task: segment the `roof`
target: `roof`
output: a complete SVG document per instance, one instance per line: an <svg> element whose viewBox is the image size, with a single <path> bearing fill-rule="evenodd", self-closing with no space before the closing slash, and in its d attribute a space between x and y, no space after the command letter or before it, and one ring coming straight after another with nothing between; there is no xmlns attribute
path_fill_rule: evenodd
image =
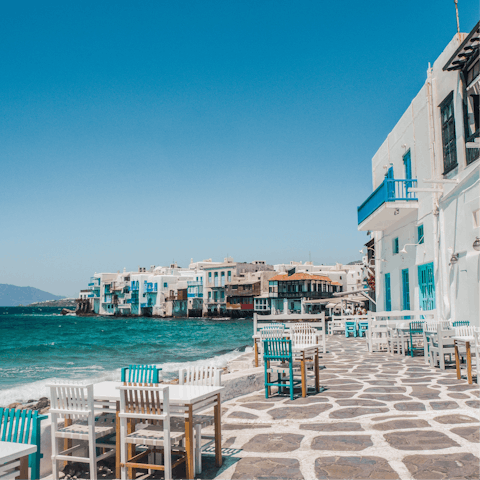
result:
<svg viewBox="0 0 480 480"><path fill-rule="evenodd" d="M270 281L288 281L309 280L313 280L331 282L331 279L327 277L305 273L296 273L290 276L286 274L280 274L273 277L268 280Z"/></svg>
<svg viewBox="0 0 480 480"><path fill-rule="evenodd" d="M480 42L480 21L479 21L455 52L443 68L443 70L451 71L454 70L462 70L472 57L478 57L478 54Z"/></svg>
<svg viewBox="0 0 480 480"><path fill-rule="evenodd" d="M334 281L330 284L335 285L341 286L344 285L340 282Z"/></svg>

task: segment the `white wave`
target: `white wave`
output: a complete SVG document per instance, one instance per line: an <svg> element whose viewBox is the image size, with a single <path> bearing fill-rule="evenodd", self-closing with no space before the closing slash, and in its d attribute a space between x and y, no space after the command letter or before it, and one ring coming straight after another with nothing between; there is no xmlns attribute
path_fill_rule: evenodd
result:
<svg viewBox="0 0 480 480"><path fill-rule="evenodd" d="M0 406L5 407L14 402L25 402L31 399L37 400L42 397L49 397L48 384L55 380L61 379L80 380L84 380L89 383L97 383L103 381L119 381L121 377L121 369L109 370L105 370L100 366L94 365L92 366L80 367L66 370L58 367L48 367L44 370L50 370L52 375L58 375L41 380L13 387L8 389L0 390ZM246 353L237 349L236 350L220 355L205 359L189 362L175 362L158 364L157 366L162 369L166 379L175 378L179 369L188 366L213 366L219 368L225 367L229 361L233 360ZM63 370L62 373L53 372ZM245 351L251 350L249 346Z"/></svg>

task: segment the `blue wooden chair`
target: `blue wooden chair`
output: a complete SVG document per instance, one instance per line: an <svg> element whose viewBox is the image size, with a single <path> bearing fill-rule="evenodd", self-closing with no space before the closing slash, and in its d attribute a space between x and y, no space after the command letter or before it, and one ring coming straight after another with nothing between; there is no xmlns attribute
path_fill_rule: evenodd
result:
<svg viewBox="0 0 480 480"><path fill-rule="evenodd" d="M357 325L356 321L346 321L345 324L345 335L347 338L350 336L350 332L355 337L357 337Z"/></svg>
<svg viewBox="0 0 480 480"><path fill-rule="evenodd" d="M423 340L423 327L424 321L412 321L409 325L409 335L410 339L409 352L412 357L414 356L414 351L419 350L423 351L425 347L421 346L416 346L414 341Z"/></svg>
<svg viewBox="0 0 480 480"><path fill-rule="evenodd" d="M121 381L129 383L160 383L162 378L162 369L154 365L130 365L127 367L123 367L121 371Z"/></svg>
<svg viewBox="0 0 480 480"><path fill-rule="evenodd" d="M366 333L368 329L368 321L359 321L358 326L358 333L359 337L365 337Z"/></svg>
<svg viewBox="0 0 480 480"><path fill-rule="evenodd" d="M453 323L453 327L468 326L470 325L470 322L468 321L454 321Z"/></svg>
<svg viewBox="0 0 480 480"><path fill-rule="evenodd" d="M0 441L37 445L37 451L29 456L29 466L31 469L30 479L37 480L40 478L40 460L43 456L40 450L40 437L41 427L40 422L48 417L45 415L39 415L38 411L24 409L22 410L18 409L0 408Z"/></svg>
<svg viewBox="0 0 480 480"><path fill-rule="evenodd" d="M280 391L289 385L290 395L290 399L294 400L294 386L302 383L301 380L294 380L294 371L297 372L299 370L293 368L293 362L292 341L281 338L264 340L264 357L265 379L265 397L269 399L270 387L277 386ZM270 377L272 373L278 373L278 379L276 383L271 381ZM285 365L277 365L271 366L270 361L280 362ZM283 379L283 374L288 374L288 379Z"/></svg>

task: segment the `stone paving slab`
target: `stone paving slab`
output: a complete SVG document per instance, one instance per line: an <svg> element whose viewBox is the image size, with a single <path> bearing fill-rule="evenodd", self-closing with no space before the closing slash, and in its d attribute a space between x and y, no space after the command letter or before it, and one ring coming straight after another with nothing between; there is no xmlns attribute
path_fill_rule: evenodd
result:
<svg viewBox="0 0 480 480"><path fill-rule="evenodd" d="M425 364L423 356L405 357L384 352L367 353L365 339L338 336L327 337L327 352L319 362L327 368L320 371L322 392L291 401L289 397L274 394L267 401L263 391L224 403L222 407L229 410L222 416L224 445L237 453L226 458L222 469L212 468L213 456L204 455L207 467L199 478L236 479L387 479L480 479L479 410L480 405L478 385L468 385L465 379L457 380L454 366L444 371ZM251 419L245 413L253 414L259 418Z"/></svg>

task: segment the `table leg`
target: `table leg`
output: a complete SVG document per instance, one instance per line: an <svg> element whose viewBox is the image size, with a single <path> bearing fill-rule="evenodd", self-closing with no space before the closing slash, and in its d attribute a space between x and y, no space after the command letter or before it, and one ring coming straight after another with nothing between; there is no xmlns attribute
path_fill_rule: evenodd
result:
<svg viewBox="0 0 480 480"><path fill-rule="evenodd" d="M467 364L467 374L468 384L472 384L472 372L471 353L470 342L465 342L466 346Z"/></svg>
<svg viewBox="0 0 480 480"><path fill-rule="evenodd" d="M254 340L254 344L255 362L255 367L258 367L258 344L256 339Z"/></svg>
<svg viewBox="0 0 480 480"><path fill-rule="evenodd" d="M28 455L27 455L20 458L20 465L19 470L20 468L19 478L22 480L28 480Z"/></svg>
<svg viewBox="0 0 480 480"><path fill-rule="evenodd" d="M303 352L301 359L301 379L302 393L302 397L305 398L306 396L307 391L306 384L306 372L305 355Z"/></svg>
<svg viewBox="0 0 480 480"><path fill-rule="evenodd" d="M116 403L116 441L115 464L116 478L119 479L121 478L121 469L120 465L121 461L121 450L120 427L120 419L119 415L120 407L120 403L118 400Z"/></svg>
<svg viewBox="0 0 480 480"><path fill-rule="evenodd" d="M214 417L215 439L215 463L216 467L221 467L223 462L222 457L222 448L221 444L222 440L221 427L221 398L220 394L217 394L217 403L214 409Z"/></svg>
<svg viewBox="0 0 480 480"><path fill-rule="evenodd" d="M271 390L271 386L269 385L268 384L267 389L268 397L270 397L272 393ZM271 374L269 373L267 373L267 384L271 383ZM270 360L267 360L267 372L270 368Z"/></svg>
<svg viewBox="0 0 480 480"><path fill-rule="evenodd" d="M193 445L194 447L193 428L193 418L192 407L190 404L188 407L188 415L185 421L185 438L186 460L186 479L194 479L194 462L193 456L194 452Z"/></svg>
<svg viewBox="0 0 480 480"><path fill-rule="evenodd" d="M64 450L67 450L72 447L72 439L64 439ZM72 425L73 421L71 418L65 418L64 421L64 427L68 427L68 426ZM64 463L64 467L67 466L68 462L69 461L65 461Z"/></svg>
<svg viewBox="0 0 480 480"><path fill-rule="evenodd" d="M315 386L316 392L317 394L320 390L319 379L319 359L318 350L317 348L314 359L315 377Z"/></svg>
<svg viewBox="0 0 480 480"><path fill-rule="evenodd" d="M458 347L458 346L455 340L454 342L455 348L455 355L456 367L457 379L460 379L461 377L460 363Z"/></svg>

